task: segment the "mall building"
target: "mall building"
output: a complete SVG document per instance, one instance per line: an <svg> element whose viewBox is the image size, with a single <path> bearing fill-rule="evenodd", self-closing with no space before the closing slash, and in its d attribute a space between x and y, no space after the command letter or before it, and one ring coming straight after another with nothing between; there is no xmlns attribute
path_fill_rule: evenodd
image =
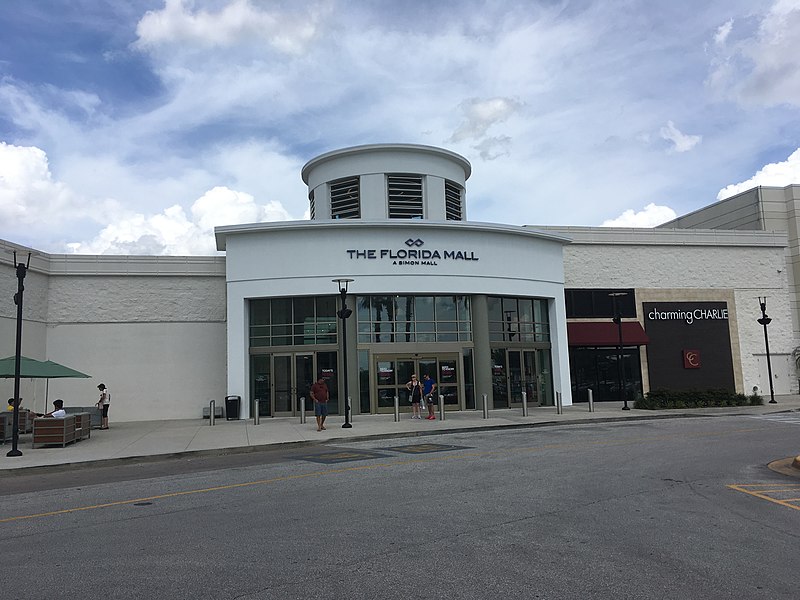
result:
<svg viewBox="0 0 800 600"><path fill-rule="evenodd" d="M484 395L491 409L521 408L523 395L531 406L585 401L591 388L595 400L631 399L650 390L722 388L749 393L755 387L768 394L765 342L758 297L765 297L771 322L768 331L775 394L796 393L797 300L793 272L796 228L790 203L800 199L799 187L754 190L712 206L655 229L511 226L468 221L466 191L472 165L463 157L443 149L410 144L382 144L348 148L320 155L304 165L301 175L307 185L311 220L219 226L215 232L219 257L52 255L34 251L24 284L23 355L60 362L91 375L93 379L22 380L23 407L43 409L46 395L63 398L68 405L94 404L97 384L103 381L113 391L112 418L122 420L199 418L211 399L240 396L242 418L297 416L316 376L327 380L332 393L331 413L344 414L345 379L353 416L393 412L396 397L403 411L409 410L405 385L413 373L435 378L448 411L481 410ZM10 251L25 259L29 249L1 241L5 256L0 273L0 344L3 358L14 354L17 280ZM752 218L726 221L723 215L744 204ZM341 289L351 316L341 320ZM6 395L13 394L13 379L5 379ZM784 219L775 216L783 194ZM759 219L769 201L771 219Z"/></svg>

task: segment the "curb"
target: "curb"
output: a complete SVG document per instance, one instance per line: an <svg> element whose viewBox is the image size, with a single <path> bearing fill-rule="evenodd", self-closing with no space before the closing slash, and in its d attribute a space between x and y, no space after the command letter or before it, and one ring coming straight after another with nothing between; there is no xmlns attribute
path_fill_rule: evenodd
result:
<svg viewBox="0 0 800 600"><path fill-rule="evenodd" d="M323 440L300 440L248 446L239 446L180 451L168 453L110 458L75 462L0 469L0 478L58 471L62 473L65 469L76 470L139 463L149 463L167 460L220 456L261 452L288 450L325 444L333 445L374 440L456 434L468 432L531 429L550 427L653 420L714 417L727 415L718 415L677 413L665 415L641 415L621 417L608 417L577 419L566 421L544 421L533 423L513 423L464 427L452 427L446 429L384 433L346 437L336 437ZM800 460L798 460L798 470L800 470Z"/></svg>

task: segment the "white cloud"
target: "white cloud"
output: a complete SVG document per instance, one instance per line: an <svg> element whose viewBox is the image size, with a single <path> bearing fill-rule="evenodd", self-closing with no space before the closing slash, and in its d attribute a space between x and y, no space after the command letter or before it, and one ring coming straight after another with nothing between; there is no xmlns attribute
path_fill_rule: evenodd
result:
<svg viewBox="0 0 800 600"><path fill-rule="evenodd" d="M743 29L738 38L731 43L732 21L727 22L719 28L715 37L717 44L717 54L713 56L707 83L722 97L735 96L741 103L771 106L784 104L800 106L800 54L797 50L800 45L800 2L796 0L775 0L768 12L761 18L756 29L750 33Z"/></svg>
<svg viewBox="0 0 800 600"><path fill-rule="evenodd" d="M768 164L762 168L751 178L743 182L726 186L717 195L717 199L721 200L759 186L768 186L783 187L794 184L800 184L800 148L789 156L786 161Z"/></svg>
<svg viewBox="0 0 800 600"><path fill-rule="evenodd" d="M30 146L17 146L0 142L0 236L25 242L38 236L52 237L82 220L93 220L97 211L71 190L69 186L53 177L46 153L39 148Z"/></svg>
<svg viewBox="0 0 800 600"><path fill-rule="evenodd" d="M147 12L138 23L136 47L147 51L163 46L180 47L185 51L194 48L228 47L256 41L263 42L281 52L289 54L302 54L316 34L316 22L321 16L316 8L301 14L270 12L260 9L247 0L234 0L216 12L204 10L193 10L193 3L182 0L166 0L164 8Z"/></svg>
<svg viewBox="0 0 800 600"><path fill-rule="evenodd" d="M726 41L732 30L734 21L733 19L729 19L729 20L718 28L716 33L714 37L715 44L718 46L724 45Z"/></svg>
<svg viewBox="0 0 800 600"><path fill-rule="evenodd" d="M603 227L628 227L651 228L674 219L678 216L674 210L666 206L660 206L650 202L643 210L636 212L631 209L626 210L618 217L604 221L601 225Z"/></svg>
<svg viewBox="0 0 800 600"><path fill-rule="evenodd" d="M674 125L673 121L668 121L667 125L660 130L660 136L665 140L672 142L673 146L671 150L678 153L686 152L694 148L702 140L702 136L698 135L688 135L683 133Z"/></svg>
<svg viewBox="0 0 800 600"><path fill-rule="evenodd" d="M201 255L214 255L216 250L213 230L215 226L257 222L289 220L290 216L277 201L259 206L251 195L222 187L215 187L196 200L192 206L189 217L181 206L174 205L157 214L147 216L140 214L128 215L105 227L95 239L85 242L71 243L69 247L71 252L85 254Z"/></svg>
<svg viewBox="0 0 800 600"><path fill-rule="evenodd" d="M501 123L520 110L522 104L510 98L494 97L496 98L482 99L472 98L461 103L460 108L464 115L464 120L450 137L450 141L457 142L470 139L481 140L486 136L489 128L496 124Z"/></svg>

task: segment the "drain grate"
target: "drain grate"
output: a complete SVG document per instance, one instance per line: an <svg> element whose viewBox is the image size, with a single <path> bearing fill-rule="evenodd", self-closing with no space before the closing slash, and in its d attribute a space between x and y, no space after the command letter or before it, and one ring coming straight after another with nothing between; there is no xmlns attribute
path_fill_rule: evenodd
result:
<svg viewBox="0 0 800 600"><path fill-rule="evenodd" d="M453 445L433 444L429 443L427 444L418 444L386 448L384 449L387 450L411 454L419 454L439 452L458 450L471 448L467 447Z"/></svg>
<svg viewBox="0 0 800 600"><path fill-rule="evenodd" d="M324 464L332 464L380 458L387 458L386 454L376 452L354 450L350 451L344 451L307 455L296 456L295 458L306 461Z"/></svg>

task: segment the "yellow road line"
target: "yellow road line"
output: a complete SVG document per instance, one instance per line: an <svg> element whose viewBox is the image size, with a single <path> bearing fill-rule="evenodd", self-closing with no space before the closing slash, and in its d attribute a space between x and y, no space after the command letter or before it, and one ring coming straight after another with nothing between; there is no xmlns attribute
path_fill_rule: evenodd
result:
<svg viewBox="0 0 800 600"><path fill-rule="evenodd" d="M779 499L773 498L762 491L758 491L745 488L750 487L756 487L764 484L732 484L727 486L728 488L765 500L800 511L800 507L790 503L791 501L795 501L797 499Z"/></svg>
<svg viewBox="0 0 800 600"><path fill-rule="evenodd" d="M310 477L314 477L381 468L393 467L423 462L454 460L463 460L469 458L510 455L506 449L480 452L463 452L456 455L439 455L431 457L396 460L390 463L376 463L307 473L198 489L174 492L145 497L77 507L39 513L0 518L0 523L4 523L60 515L169 498L277 483ZM546 444L536 447L518 448L517 452L538 452L553 449L627 445L685 437L713 437L730 434L762 430L765 428L757 427L720 431L693 433L677 436L673 435L657 436L627 440L607 440L587 442L577 444L560 443Z"/></svg>

